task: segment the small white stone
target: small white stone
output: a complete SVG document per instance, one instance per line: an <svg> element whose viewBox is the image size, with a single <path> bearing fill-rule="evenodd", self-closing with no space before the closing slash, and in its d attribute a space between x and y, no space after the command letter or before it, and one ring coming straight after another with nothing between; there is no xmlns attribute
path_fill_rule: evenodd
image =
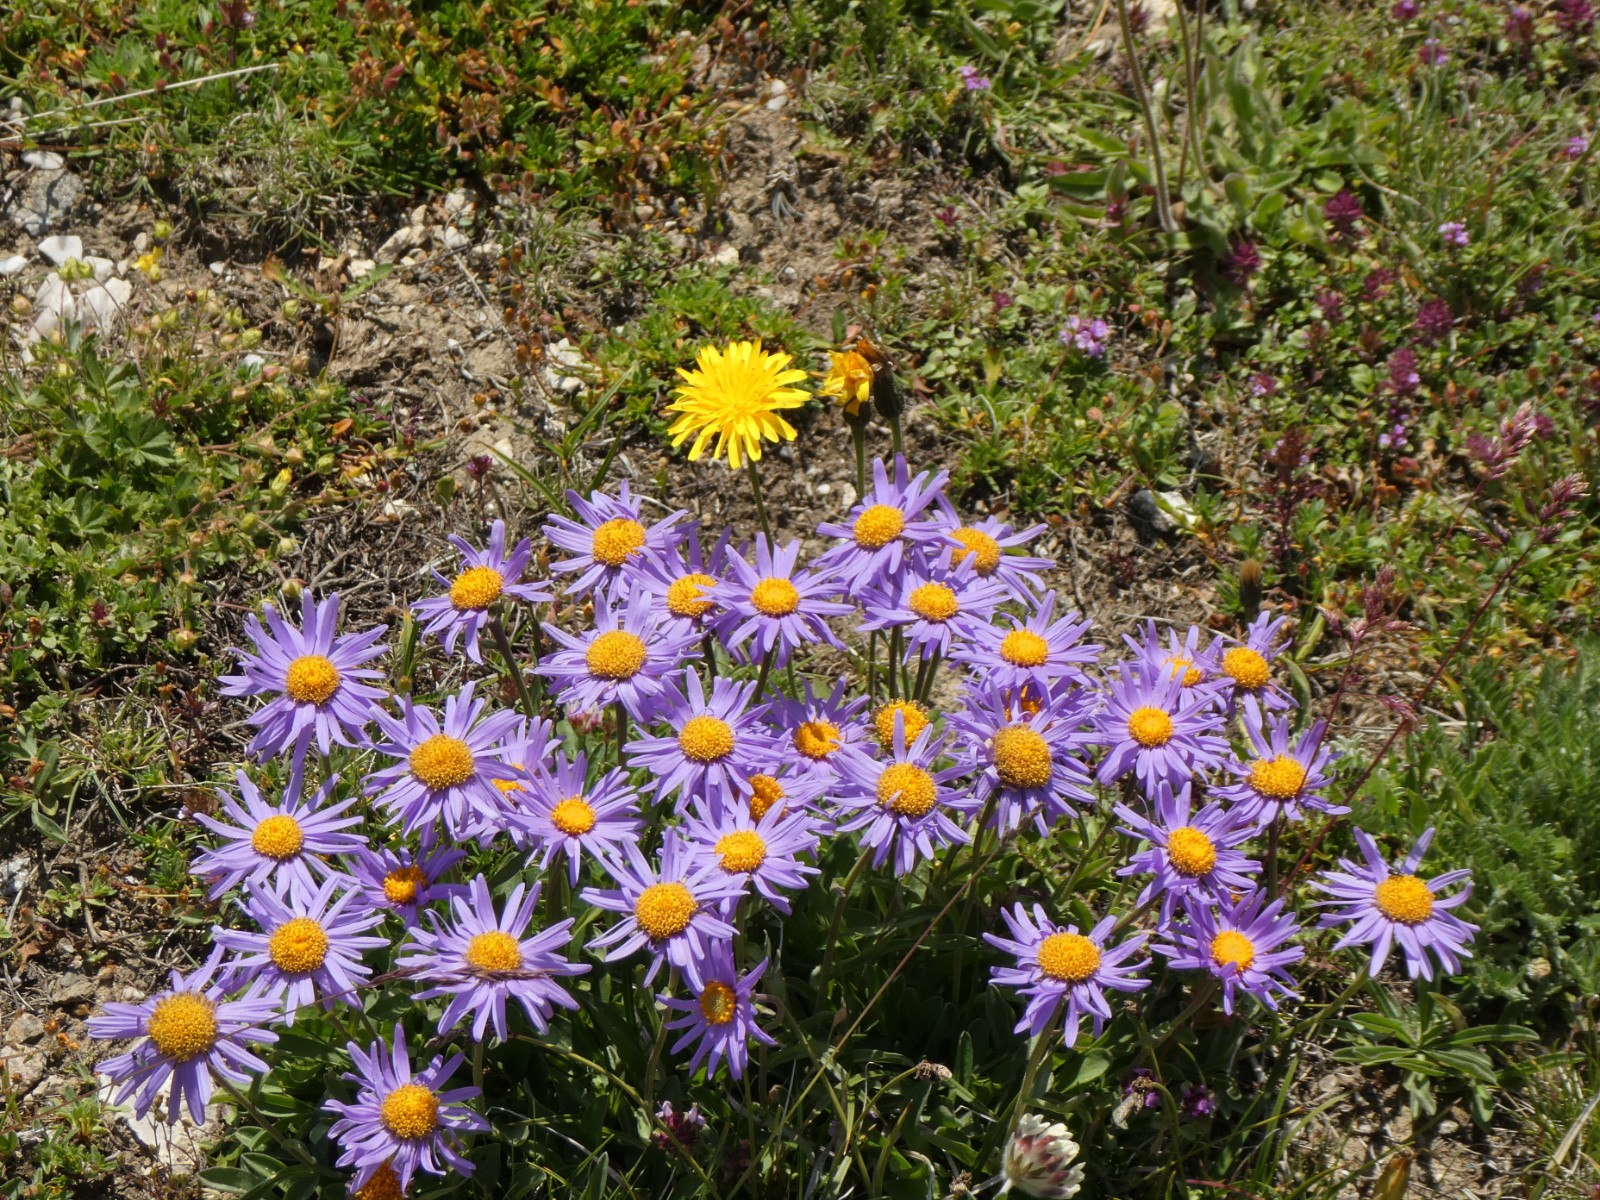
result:
<svg viewBox="0 0 1600 1200"><path fill-rule="evenodd" d="M428 230L414 225L399 229L384 242L375 253L374 258L378 263L391 263L397 261L407 253L425 244L429 235Z"/></svg>
<svg viewBox="0 0 1600 1200"><path fill-rule="evenodd" d="M208 270L216 277L221 278L224 274L226 270L226 263L219 260L208 263Z"/></svg>
<svg viewBox="0 0 1600 1200"><path fill-rule="evenodd" d="M712 256L712 262L719 266L729 266L737 264L740 260L740 252L737 247L730 245L725 245Z"/></svg>
<svg viewBox="0 0 1600 1200"><path fill-rule="evenodd" d="M52 272L41 284L34 297L33 325L39 337L49 337L61 324L73 320L76 314L76 302L65 282Z"/></svg>
<svg viewBox="0 0 1600 1200"><path fill-rule="evenodd" d="M0 260L0 277L9 277L17 274L27 266L28 260L24 255L12 255Z"/></svg>
<svg viewBox="0 0 1600 1200"><path fill-rule="evenodd" d="M450 225L442 231L441 239L445 248L452 251L464 249L471 244L471 238L460 230Z"/></svg>
<svg viewBox="0 0 1600 1200"><path fill-rule="evenodd" d="M444 197L443 206L445 213L452 218L457 217L472 208L471 195L465 188L459 188L450 192Z"/></svg>
<svg viewBox="0 0 1600 1200"><path fill-rule="evenodd" d="M92 255L83 260L93 269L93 276L96 282L104 282L115 273L116 265L111 259Z"/></svg>
<svg viewBox="0 0 1600 1200"><path fill-rule="evenodd" d="M372 259L364 258L352 258L347 265L348 274L353 281L361 281L375 269L377 264Z"/></svg>
<svg viewBox="0 0 1600 1200"><path fill-rule="evenodd" d="M72 235L54 235L39 242L38 251L57 266L73 259L81 259L84 253L83 244L79 237Z"/></svg>
<svg viewBox="0 0 1600 1200"><path fill-rule="evenodd" d="M66 162L64 157L54 152L42 150L25 151L21 156L24 163L37 169L51 171L64 169Z"/></svg>
<svg viewBox="0 0 1600 1200"><path fill-rule="evenodd" d="M425 227L428 222L428 208L426 204L418 206L411 211L410 218L410 224L414 227Z"/></svg>
<svg viewBox="0 0 1600 1200"><path fill-rule="evenodd" d="M104 283L89 289L79 298L79 303L84 311L85 322L94 326L103 332L109 330L131 298L131 285L123 279L111 278Z"/></svg>

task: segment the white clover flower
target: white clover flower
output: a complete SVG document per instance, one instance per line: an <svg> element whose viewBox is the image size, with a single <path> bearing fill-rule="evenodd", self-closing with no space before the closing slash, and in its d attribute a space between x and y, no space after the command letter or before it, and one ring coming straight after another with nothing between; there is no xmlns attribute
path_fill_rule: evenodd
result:
<svg viewBox="0 0 1600 1200"><path fill-rule="evenodd" d="M1048 1200L1068 1200L1080 1191L1083 1175L1082 1166L1072 1164L1080 1149L1065 1124L1049 1123L1036 1114L1026 1114L1020 1120L1006 1148L1003 1167L1004 1181L999 1194L1003 1195L1013 1188L1024 1194Z"/></svg>

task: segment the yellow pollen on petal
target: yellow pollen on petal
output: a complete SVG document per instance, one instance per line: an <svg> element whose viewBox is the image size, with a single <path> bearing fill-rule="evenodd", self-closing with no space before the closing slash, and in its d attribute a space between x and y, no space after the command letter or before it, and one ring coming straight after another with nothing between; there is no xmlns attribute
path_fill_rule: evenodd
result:
<svg viewBox="0 0 1600 1200"><path fill-rule="evenodd" d="M895 717L897 713L902 716L905 744L909 747L930 722L925 709L918 702L907 700L889 701L879 708L874 718L875 728L880 742L885 749L892 749L893 744Z"/></svg>
<svg viewBox="0 0 1600 1200"><path fill-rule="evenodd" d="M1436 899L1427 884L1416 875L1389 876L1376 886L1373 901L1381 913L1392 920L1411 925L1419 924L1431 917Z"/></svg>
<svg viewBox="0 0 1600 1200"><path fill-rule="evenodd" d="M562 833L568 836L580 836L591 831L597 822L594 810L585 797L580 795L564 798L553 807L550 814L550 819L553 826Z"/></svg>
<svg viewBox="0 0 1600 1200"><path fill-rule="evenodd" d="M475 935L470 939L463 956L469 965L481 971L495 973L504 973L516 971L521 967L523 960L517 939L502 931L492 930Z"/></svg>
<svg viewBox="0 0 1600 1200"><path fill-rule="evenodd" d="M319 923L310 917L293 917L277 928L268 939L268 953L275 966L285 973L298 974L316 970L324 964L329 946L329 938Z"/></svg>
<svg viewBox="0 0 1600 1200"><path fill-rule="evenodd" d="M1029 630L1012 630L1002 640L999 653L1004 660L1012 665L1027 668L1038 668L1048 661L1050 650L1046 639Z"/></svg>
<svg viewBox="0 0 1600 1200"><path fill-rule="evenodd" d="M803 756L814 761L822 761L837 751L842 743L841 731L831 722L819 719L805 722L797 727L793 736L793 747Z"/></svg>
<svg viewBox="0 0 1600 1200"><path fill-rule="evenodd" d="M1248 780L1252 788L1262 795L1280 800L1292 799L1300 793L1307 777L1307 769L1297 759L1287 756L1278 756L1271 759L1257 760L1252 764Z"/></svg>
<svg viewBox="0 0 1600 1200"><path fill-rule="evenodd" d="M383 881L383 891L386 899L392 904L409 904L415 902L422 890L427 887L429 881L423 869L413 863L395 868L386 874Z"/></svg>
<svg viewBox="0 0 1600 1200"><path fill-rule="evenodd" d="M1081 983L1091 978L1101 965L1102 956L1100 950L1087 936L1066 932L1057 932L1042 939L1037 950L1037 961L1042 972L1051 978L1062 982Z"/></svg>
<svg viewBox="0 0 1600 1200"><path fill-rule="evenodd" d="M204 996L193 993L176 993L157 1001L147 1019L146 1033L160 1054L173 1062L184 1063L211 1050L218 1038L219 1031L214 1003Z"/></svg>
<svg viewBox="0 0 1600 1200"><path fill-rule="evenodd" d="M1241 688L1249 690L1258 689L1269 682L1271 672L1267 660L1257 651L1244 647L1235 647L1225 652L1222 661L1222 670Z"/></svg>
<svg viewBox="0 0 1600 1200"><path fill-rule="evenodd" d="M683 933L698 909L698 904L687 887L680 882L663 882L648 886L641 892L634 905L634 915L639 928L655 942Z"/></svg>
<svg viewBox="0 0 1600 1200"><path fill-rule="evenodd" d="M1250 968L1254 961L1256 951L1252 940L1244 934L1234 930L1223 930L1213 937L1210 947L1210 954L1213 962L1218 966L1234 966L1241 972Z"/></svg>
<svg viewBox="0 0 1600 1200"><path fill-rule="evenodd" d="M1199 684L1204 679L1204 673L1190 658L1180 655L1167 657L1164 664L1169 669L1171 678L1181 678L1181 687L1191 688Z"/></svg>
<svg viewBox="0 0 1600 1200"><path fill-rule="evenodd" d="M765 817L772 808L782 802L785 793L781 783L774 776L763 774L750 775L749 781L752 790L749 802L751 816L758 821Z"/></svg>
<svg viewBox="0 0 1600 1200"><path fill-rule="evenodd" d="M767 577L760 580L751 592L750 602L757 611L767 616L780 617L792 614L799 608L801 597L795 585L789 579L778 577Z"/></svg>
<svg viewBox="0 0 1600 1200"><path fill-rule="evenodd" d="M1140 745L1147 748L1161 747L1170 741L1174 733L1174 724L1170 715L1164 710L1147 705L1133 710L1127 721L1128 734Z"/></svg>
<svg viewBox="0 0 1600 1200"><path fill-rule="evenodd" d="M639 522L629 519L617 518L606 521L594 531L592 539L592 556L598 561L609 567L620 567L646 543L646 530Z"/></svg>
<svg viewBox="0 0 1600 1200"><path fill-rule="evenodd" d="M880 549L901 535L905 526L905 515L900 509L889 505L878 504L865 509L857 518L853 527L853 537L859 547L869 550Z"/></svg>
<svg viewBox="0 0 1600 1200"><path fill-rule="evenodd" d="M1198 877L1208 874L1215 866L1217 858L1216 848L1210 838L1203 832L1190 826L1184 826L1173 830L1168 834L1167 851L1169 861L1176 870L1187 877Z"/></svg>
<svg viewBox="0 0 1600 1200"><path fill-rule="evenodd" d="M737 995L734 989L725 983L712 981L703 988L699 1000L699 1004L704 1018L708 1024L719 1026L728 1024L735 1018L737 1003Z"/></svg>
<svg viewBox="0 0 1600 1200"><path fill-rule="evenodd" d="M354 1193L354 1200L405 1200L405 1193L398 1176L390 1164L386 1163L378 1168L361 1188Z"/></svg>
<svg viewBox="0 0 1600 1200"><path fill-rule="evenodd" d="M450 598L453 608L462 611L481 610L487 608L500 598L504 588L504 578L498 571L486 566L475 566L463 571L454 581L450 590Z"/></svg>
<svg viewBox="0 0 1600 1200"><path fill-rule="evenodd" d="M974 571L980 577L988 577L997 569L1002 557L1001 547L991 535L972 527L962 527L952 532L951 536L960 543L961 548L952 550L952 565L958 565L971 555L975 561Z"/></svg>
<svg viewBox="0 0 1600 1200"><path fill-rule="evenodd" d="M943 622L958 614L960 608L956 593L949 586L939 583L926 583L914 589L908 597L907 606L915 614L926 621Z"/></svg>
<svg viewBox="0 0 1600 1200"><path fill-rule="evenodd" d="M259 822L252 834L251 845L255 853L281 862L299 853L304 843L304 835L300 825L294 817L282 813L269 816Z"/></svg>
<svg viewBox="0 0 1600 1200"><path fill-rule="evenodd" d="M675 580L669 585L666 595L667 610L676 617L693 620L702 617L713 607L715 602L704 594L716 585L717 579L702 573L690 573Z"/></svg>
<svg viewBox="0 0 1600 1200"><path fill-rule="evenodd" d="M412 775L430 789L439 790L460 785L472 777L474 770L474 757L465 741L441 734L431 736L414 748L409 757L409 768Z"/></svg>
<svg viewBox="0 0 1600 1200"><path fill-rule="evenodd" d="M679 747L686 757L704 764L718 761L730 754L735 749L735 739L732 727L726 722L708 714L698 714L687 721L678 735Z"/></svg>
<svg viewBox="0 0 1600 1200"><path fill-rule="evenodd" d="M634 677L643 667L647 657L647 649L643 640L631 633L621 630L602 632L591 642L586 652L586 665L591 675L597 678L613 680L624 680Z"/></svg>
<svg viewBox="0 0 1600 1200"><path fill-rule="evenodd" d="M337 692L340 682L340 673L331 660L324 656L313 654L296 657L289 665L285 679L285 693L291 699L299 703L324 704Z"/></svg>
<svg viewBox="0 0 1600 1200"><path fill-rule="evenodd" d="M993 749L996 771L1002 784L1009 788L1038 788L1048 784L1052 776L1053 759L1048 742L1036 731L1024 725L1013 725L1000 730L993 736Z"/></svg>
<svg viewBox="0 0 1600 1200"><path fill-rule="evenodd" d="M431 1134L438 1124L438 1098L432 1090L423 1085L413 1083L400 1086L386 1096L380 1106L380 1119L389 1132L402 1139L419 1139Z"/></svg>
<svg viewBox="0 0 1600 1200"><path fill-rule="evenodd" d="M933 778L925 769L909 763L894 763L883 770L877 785L877 796L881 807L897 815L912 819L924 817L936 806L936 787Z"/></svg>
<svg viewBox="0 0 1600 1200"><path fill-rule="evenodd" d="M741 830L726 834L715 843L714 851L719 857L722 868L728 873L742 873L756 870L765 860L768 851L764 839L755 831Z"/></svg>

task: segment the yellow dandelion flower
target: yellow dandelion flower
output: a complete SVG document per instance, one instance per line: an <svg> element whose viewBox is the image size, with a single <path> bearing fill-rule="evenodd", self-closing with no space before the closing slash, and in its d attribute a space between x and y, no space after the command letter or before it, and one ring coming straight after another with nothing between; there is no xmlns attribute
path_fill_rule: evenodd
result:
<svg viewBox="0 0 1600 1200"><path fill-rule="evenodd" d="M789 386L806 378L806 372L787 368L793 357L786 353L765 353L759 340L732 343L724 349L708 345L699 352L694 370L678 369L685 383L676 390L677 398L666 410L681 414L668 430L674 448L695 434L688 458L699 459L714 436L713 460L726 455L730 468L739 469L747 461L760 461L763 441L793 440L797 432L777 411L801 407L809 397L805 391Z"/></svg>
<svg viewBox="0 0 1600 1200"><path fill-rule="evenodd" d="M830 367L817 394L835 397L847 414L853 417L859 415L863 405L869 400L874 377L871 365L862 354L854 350L830 353Z"/></svg>

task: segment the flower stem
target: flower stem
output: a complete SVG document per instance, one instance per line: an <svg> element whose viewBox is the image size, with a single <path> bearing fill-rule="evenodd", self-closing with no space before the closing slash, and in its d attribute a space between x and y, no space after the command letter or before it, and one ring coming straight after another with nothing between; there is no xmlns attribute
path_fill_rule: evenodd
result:
<svg viewBox="0 0 1600 1200"><path fill-rule="evenodd" d="M866 438L864 424L851 424L852 441L854 445L856 469L856 490L858 499L865 494L867 473L866 464Z"/></svg>
<svg viewBox="0 0 1600 1200"><path fill-rule="evenodd" d="M1032 1091L1039 1071L1048 1054L1060 1015L1059 1005L1040 1032L1030 1055L1007 1128L1006 1136L1002 1143L1002 1147L1009 1144L1032 1096Z"/></svg>
<svg viewBox="0 0 1600 1200"><path fill-rule="evenodd" d="M529 690L526 679L517 661L498 611L491 613L489 621L490 631L507 673L513 681L525 714L531 720L537 720L538 709Z"/></svg>
<svg viewBox="0 0 1600 1200"><path fill-rule="evenodd" d="M768 649L762 660L755 690L752 696L751 703L758 701L763 693L772 665L776 647Z"/></svg>
<svg viewBox="0 0 1600 1200"><path fill-rule="evenodd" d="M903 455L903 437L901 417L897 412L890 421L893 450L896 455Z"/></svg>
<svg viewBox="0 0 1600 1200"><path fill-rule="evenodd" d="M1127 0L1115 0L1129 67L1130 81L1135 98L1142 113L1149 140L1157 216L1163 232L1170 233L1176 232L1176 226L1170 206L1170 198L1154 112L1144 79L1143 72L1128 12Z"/></svg>
<svg viewBox="0 0 1600 1200"><path fill-rule="evenodd" d="M776 549L772 531L764 503L757 464L754 459L747 459L746 465L751 485L755 505L761 525L770 549Z"/></svg>
<svg viewBox="0 0 1600 1200"><path fill-rule="evenodd" d="M831 973L838 930L846 903L858 878L870 859L871 851L865 849L846 879L840 892L829 926L823 963L818 976L817 995L819 1003L825 1003L827 986Z"/></svg>

